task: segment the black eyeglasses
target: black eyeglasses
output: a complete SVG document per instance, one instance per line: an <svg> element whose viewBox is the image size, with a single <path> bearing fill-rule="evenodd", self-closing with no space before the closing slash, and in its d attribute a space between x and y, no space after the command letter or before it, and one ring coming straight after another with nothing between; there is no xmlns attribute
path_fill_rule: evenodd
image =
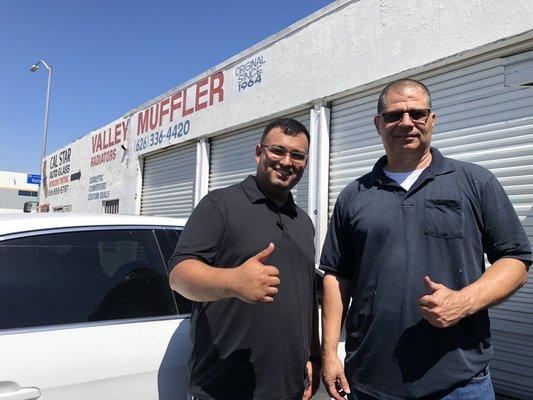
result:
<svg viewBox="0 0 533 400"><path fill-rule="evenodd" d="M283 147L272 145L266 145L261 143L260 146L267 149L268 153L272 159L279 160L283 159L288 153L290 158L294 162L304 162L308 158L308 154L298 151L289 151Z"/></svg>
<svg viewBox="0 0 533 400"><path fill-rule="evenodd" d="M402 120L403 116L408 113L411 120L415 123L425 124L430 114L431 109L410 109L412 110L400 111L385 112L380 115L386 123L396 123Z"/></svg>

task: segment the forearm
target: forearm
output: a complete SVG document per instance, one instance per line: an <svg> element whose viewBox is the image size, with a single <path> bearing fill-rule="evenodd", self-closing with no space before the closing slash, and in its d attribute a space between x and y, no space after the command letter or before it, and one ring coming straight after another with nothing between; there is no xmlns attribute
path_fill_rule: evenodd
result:
<svg viewBox="0 0 533 400"><path fill-rule="evenodd" d="M233 297L233 293L230 280L231 269L227 268L218 268L210 266L198 260L190 259L182 262L175 266L171 272L169 281L171 288L185 297L191 300L200 302L221 300L226 298Z"/></svg>
<svg viewBox="0 0 533 400"><path fill-rule="evenodd" d="M322 319L322 352L323 356L337 354L337 349L340 337L343 320L348 306L349 298L349 286L348 282L334 275L326 274L323 283L324 287L323 292Z"/></svg>
<svg viewBox="0 0 533 400"><path fill-rule="evenodd" d="M517 290L524 285L527 280L527 267L523 262L515 259L503 258L494 263L491 267L487 269L484 273L478 280L464 288L459 292L465 297L466 310L465 315L471 315L483 309L488 308L501 302L511 295Z"/></svg>

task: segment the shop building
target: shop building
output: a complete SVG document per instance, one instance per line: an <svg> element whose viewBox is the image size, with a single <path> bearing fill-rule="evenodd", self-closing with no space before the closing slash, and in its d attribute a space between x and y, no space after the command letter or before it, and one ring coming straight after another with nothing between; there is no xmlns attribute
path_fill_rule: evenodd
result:
<svg viewBox="0 0 533 400"><path fill-rule="evenodd" d="M40 177L39 175L25 173L4 171L0 171L0 213L23 213L24 204L28 202L37 202L38 198L38 192Z"/></svg>

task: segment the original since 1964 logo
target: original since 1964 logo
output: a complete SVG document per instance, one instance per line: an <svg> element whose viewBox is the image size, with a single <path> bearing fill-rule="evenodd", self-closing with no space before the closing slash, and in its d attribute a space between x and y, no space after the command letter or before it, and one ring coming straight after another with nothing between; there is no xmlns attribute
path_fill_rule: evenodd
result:
<svg viewBox="0 0 533 400"><path fill-rule="evenodd" d="M264 55L258 55L252 59L245 62L239 65L235 69L235 74L237 78L238 91L242 91L252 87L261 83L262 79L263 66L266 62Z"/></svg>

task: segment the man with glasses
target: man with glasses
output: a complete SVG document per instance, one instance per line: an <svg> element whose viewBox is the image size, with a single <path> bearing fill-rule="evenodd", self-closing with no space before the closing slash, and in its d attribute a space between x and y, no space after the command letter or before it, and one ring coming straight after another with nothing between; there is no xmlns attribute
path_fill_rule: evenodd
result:
<svg viewBox="0 0 533 400"><path fill-rule="evenodd" d="M170 283L172 288L194 302L191 318L191 334L193 349L189 361L188 383L190 400L298 400L311 398L319 384L320 354L316 305L314 293L314 228L308 215L295 204L290 191L300 180L307 164L310 133L297 120L284 118L273 121L265 129L260 142L255 148L256 174L235 185L211 192L202 199L189 218L170 263L171 268Z"/></svg>
<svg viewBox="0 0 533 400"><path fill-rule="evenodd" d="M390 83L381 93L374 123L387 154L379 159L372 171L349 184L338 197L321 257L321 268L325 270L323 302L323 379L329 393L337 400L348 394L349 399L495 399L488 367L492 352L487 308L504 300L526 282L528 268L532 260L529 242L510 201L495 176L480 166L443 157L437 149L430 147L436 115L432 110L429 90L421 83L410 78ZM346 327L346 355L344 368L337 354L341 326L347 310ZM492 266L485 270L484 252Z"/></svg>

